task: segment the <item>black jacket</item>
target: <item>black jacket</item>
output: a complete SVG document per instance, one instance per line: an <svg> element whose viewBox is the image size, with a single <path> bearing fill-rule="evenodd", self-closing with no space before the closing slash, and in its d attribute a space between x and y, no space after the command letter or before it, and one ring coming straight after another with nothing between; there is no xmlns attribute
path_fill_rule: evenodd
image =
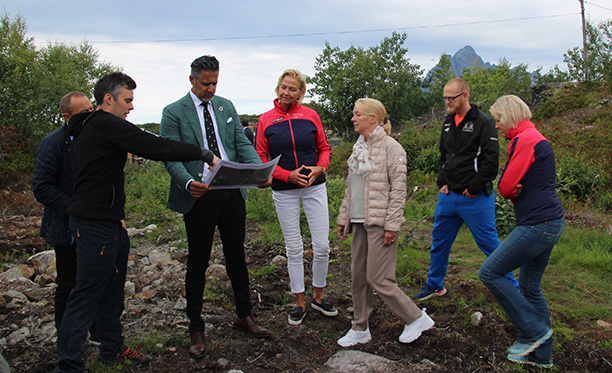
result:
<svg viewBox="0 0 612 373"><path fill-rule="evenodd" d="M71 146L71 140L68 134L66 124L46 136L39 145L36 155L36 160L33 178L33 191L37 200L44 205L44 210L41 224L40 235L45 238L46 242L51 245L67 246L71 244L72 240L68 225L68 215L67 210L71 200L73 189L73 180L70 156Z"/></svg>
<svg viewBox="0 0 612 373"><path fill-rule="evenodd" d="M70 120L68 133L74 137L72 155L72 164L74 172L74 195L68 211L72 215L84 218L104 220L120 220L124 218L125 193L124 188L124 175L123 171L128 152L153 160L172 161L212 160L212 152L194 145L162 138L143 131L128 121L100 109L91 113L76 114Z"/></svg>
<svg viewBox="0 0 612 373"><path fill-rule="evenodd" d="M483 189L487 195L492 194L492 182L497 176L499 164L499 142L494 120L489 116L479 110L477 106L472 104L470 109L459 126L455 126L454 114L445 118L440 141L440 164L441 168L437 183L439 188L446 184L453 192L462 193L466 189L475 196Z"/></svg>

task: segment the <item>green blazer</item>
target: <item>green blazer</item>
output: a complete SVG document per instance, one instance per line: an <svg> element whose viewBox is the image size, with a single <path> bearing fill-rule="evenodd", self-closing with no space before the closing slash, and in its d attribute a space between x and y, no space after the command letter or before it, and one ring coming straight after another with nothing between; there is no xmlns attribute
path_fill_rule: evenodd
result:
<svg viewBox="0 0 612 373"><path fill-rule="evenodd" d="M260 164L261 160L258 156L255 149L245 135L241 125L239 117L231 101L219 96L214 96L212 102L214 109L214 113L222 145L231 161L243 163ZM163 108L160 131L162 137L193 144L203 147L204 143L201 128L196 109L190 94ZM185 190L185 186L190 179L201 181L204 166L204 162L199 160L186 162L166 162L165 166L171 177L168 206L172 210L185 214L191 211L196 199L190 196L189 192ZM242 196L246 199L246 189L241 189Z"/></svg>

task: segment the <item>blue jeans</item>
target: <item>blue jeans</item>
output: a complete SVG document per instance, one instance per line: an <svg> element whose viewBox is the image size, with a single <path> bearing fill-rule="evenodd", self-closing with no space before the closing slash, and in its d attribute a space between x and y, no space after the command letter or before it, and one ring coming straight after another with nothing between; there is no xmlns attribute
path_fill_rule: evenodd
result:
<svg viewBox="0 0 612 373"><path fill-rule="evenodd" d="M71 231L75 237L77 260L76 284L70 293L60 330L58 334L57 348L60 358L55 372L85 372L82 353L88 330L96 320L97 336L101 343L100 350L101 356L107 358L115 357L122 347L124 342L120 318L124 308L124 291L130 242L126 231L122 226L120 221L112 221L88 219L71 216L69 222Z"/></svg>
<svg viewBox="0 0 612 373"><path fill-rule="evenodd" d="M540 287L541 280L547 266L553 247L558 241L563 231L565 221L561 218L534 225L522 225L515 228L502 244L489 257L483 264L478 273L481 280L497 299L518 329L518 338L519 342L527 343L532 342L545 333L551 324L547 305ZM529 355L538 362L547 362L551 360L552 337ZM504 278L504 274L520 267L519 281L520 287L520 293Z"/></svg>
<svg viewBox="0 0 612 373"><path fill-rule="evenodd" d="M448 194L439 193L435 216L435 221L432 234L432 246L430 252L430 267L428 275L427 284L432 287L438 289L444 288L443 281L446 275L451 248L461 227L465 221L476 243L483 253L488 257L500 245L495 220L495 199L494 194L487 195L482 191L474 198L469 198L450 190ZM514 287L519 287L511 272L505 275Z"/></svg>

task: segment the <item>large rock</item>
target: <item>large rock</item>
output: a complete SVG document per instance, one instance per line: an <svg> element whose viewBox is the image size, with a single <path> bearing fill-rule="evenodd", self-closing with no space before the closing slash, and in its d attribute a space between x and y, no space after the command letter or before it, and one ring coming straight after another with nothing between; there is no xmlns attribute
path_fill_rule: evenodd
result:
<svg viewBox="0 0 612 373"><path fill-rule="evenodd" d="M23 327L19 329L10 334L7 339L10 344L22 344L26 339L26 338L30 337L31 333L30 329L26 327Z"/></svg>
<svg viewBox="0 0 612 373"><path fill-rule="evenodd" d="M0 281L4 281L9 282L29 280L30 278L34 276L34 269L29 266L21 265L12 268L0 274Z"/></svg>
<svg viewBox="0 0 612 373"><path fill-rule="evenodd" d="M344 350L338 352L330 357L324 365L328 368L327 372L361 372L365 373L376 372L389 372L398 371L401 367L398 363L383 357L359 351L351 350Z"/></svg>
<svg viewBox="0 0 612 373"><path fill-rule="evenodd" d="M148 256L150 263L156 265L160 264L162 265L166 265L172 260L171 256L168 252L154 251L149 251Z"/></svg>
<svg viewBox="0 0 612 373"><path fill-rule="evenodd" d="M36 273L36 274L40 274L53 275L56 271L56 259L54 250L49 250L42 252L38 253L28 258L28 262L31 263Z"/></svg>

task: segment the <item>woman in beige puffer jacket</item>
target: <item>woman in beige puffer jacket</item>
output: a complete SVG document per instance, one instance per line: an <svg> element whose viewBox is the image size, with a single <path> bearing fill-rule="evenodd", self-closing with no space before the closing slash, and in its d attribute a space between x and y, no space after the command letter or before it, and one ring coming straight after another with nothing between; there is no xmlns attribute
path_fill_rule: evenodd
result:
<svg viewBox="0 0 612 373"><path fill-rule="evenodd" d="M388 135L391 127L384 106L377 100L366 98L356 101L352 120L356 131L360 136L353 148L353 152L348 161L349 171L344 199L340 209L337 221L339 238L345 240L348 233L353 233L351 252L352 262L352 294L354 310L354 318L352 327L347 334L337 341L341 346L346 347L369 342L371 338L368 319L372 311L373 291L375 290L392 311L406 324L398 340L403 343L409 343L417 339L422 332L433 327L434 321L405 295L396 282L397 239L401 226L405 220L403 215L406 197L406 154L402 146Z"/></svg>

